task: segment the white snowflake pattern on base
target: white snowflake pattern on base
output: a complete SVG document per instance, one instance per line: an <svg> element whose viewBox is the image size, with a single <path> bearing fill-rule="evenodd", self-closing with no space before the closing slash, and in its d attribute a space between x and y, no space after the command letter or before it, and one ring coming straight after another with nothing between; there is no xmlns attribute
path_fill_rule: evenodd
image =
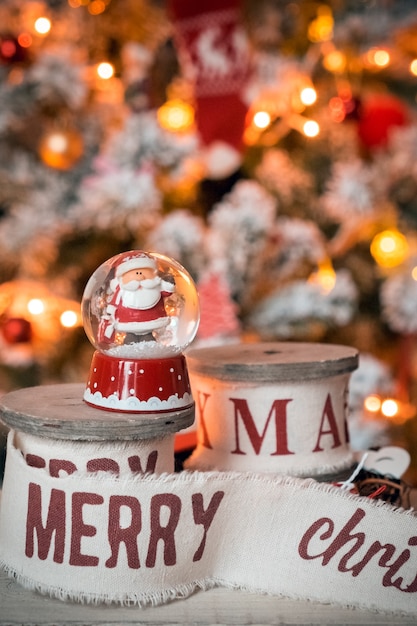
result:
<svg viewBox="0 0 417 626"><path fill-rule="evenodd" d="M135 396L124 399L119 399L117 394L113 394L108 397L103 397L99 391L92 393L90 389L86 388L84 395L84 400L89 404L111 410L131 412L136 412L169 411L188 407L193 405L193 399L191 394L187 393L181 398L176 394L171 396L166 400L162 400L157 397L152 397L147 400L141 400Z"/></svg>

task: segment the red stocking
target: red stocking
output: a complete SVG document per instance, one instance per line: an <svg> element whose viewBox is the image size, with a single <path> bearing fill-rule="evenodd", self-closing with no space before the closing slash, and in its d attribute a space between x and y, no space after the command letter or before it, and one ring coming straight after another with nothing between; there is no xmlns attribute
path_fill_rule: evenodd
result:
<svg viewBox="0 0 417 626"><path fill-rule="evenodd" d="M196 104L196 123L203 144L207 146L214 142L224 142L241 152L243 146L243 133L247 107L242 98L242 92L249 75L249 54L248 41L240 20L240 0L170 0L169 5L170 12L175 31L174 37L182 66L186 75L191 76L194 84L194 93Z"/></svg>

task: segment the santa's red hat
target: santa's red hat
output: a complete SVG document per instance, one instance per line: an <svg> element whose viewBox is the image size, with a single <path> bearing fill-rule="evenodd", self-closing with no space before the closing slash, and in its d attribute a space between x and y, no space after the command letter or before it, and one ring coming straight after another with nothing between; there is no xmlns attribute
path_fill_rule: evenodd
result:
<svg viewBox="0 0 417 626"><path fill-rule="evenodd" d="M116 270L116 277L119 277L129 271L135 269L150 268L156 270L156 261L145 253L140 251L139 253L125 257L119 265Z"/></svg>

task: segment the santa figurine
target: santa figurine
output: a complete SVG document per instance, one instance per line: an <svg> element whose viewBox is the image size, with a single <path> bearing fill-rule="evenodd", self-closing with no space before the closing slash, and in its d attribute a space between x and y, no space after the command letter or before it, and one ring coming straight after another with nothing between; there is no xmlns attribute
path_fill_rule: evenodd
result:
<svg viewBox="0 0 417 626"><path fill-rule="evenodd" d="M169 297L175 290L175 282L173 276L169 275L162 277L158 274L156 263L154 259L144 252L140 252L124 259L116 269L115 277L111 282L111 288L114 290L100 322L99 329L99 343L114 343L116 333L124 333L123 344L130 344L139 341L146 341L155 340L154 331L164 329L170 321L165 309L165 298Z"/></svg>
<svg viewBox="0 0 417 626"><path fill-rule="evenodd" d="M112 257L96 269L86 285L82 302L82 312L84 328L89 339L96 349L92 358L88 379L83 398L91 406L118 412L147 413L174 412L187 419L194 406L184 351L195 337L199 323L199 301L196 287L189 273L175 260L158 253L132 250Z"/></svg>

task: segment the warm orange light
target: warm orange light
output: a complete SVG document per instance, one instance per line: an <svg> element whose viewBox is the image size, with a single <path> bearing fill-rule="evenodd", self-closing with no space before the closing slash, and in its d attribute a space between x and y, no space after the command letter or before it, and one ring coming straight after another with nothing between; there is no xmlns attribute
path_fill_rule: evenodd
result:
<svg viewBox="0 0 417 626"><path fill-rule="evenodd" d="M43 162L50 167L63 170L67 170L74 166L83 154L84 147L82 138L79 133L74 131L57 130L46 134L41 140L39 147L39 154Z"/></svg>
<svg viewBox="0 0 417 626"><path fill-rule="evenodd" d="M367 52L367 58L369 63L376 66L380 68L387 67L389 64L391 59L388 51L384 49L377 48L373 48Z"/></svg>
<svg viewBox="0 0 417 626"><path fill-rule="evenodd" d="M389 52L385 50L378 50L375 54L375 64L379 67L386 67L390 64L391 60L391 56Z"/></svg>
<svg viewBox="0 0 417 626"><path fill-rule="evenodd" d="M381 412L384 416L389 418L393 418L398 414L399 410L399 406L397 401L391 398L387 398L382 402L381 407Z"/></svg>
<svg viewBox="0 0 417 626"><path fill-rule="evenodd" d="M385 50L378 50L375 54L374 61L375 59L375 64L380 67L385 67L389 65L390 61L390 54Z"/></svg>
<svg viewBox="0 0 417 626"><path fill-rule="evenodd" d="M410 64L409 68L412 75L417 76L417 59L413 59Z"/></svg>
<svg viewBox="0 0 417 626"><path fill-rule="evenodd" d="M45 35L50 31L51 27L51 21L46 17L40 17L35 21L34 26L36 32L41 35Z"/></svg>
<svg viewBox="0 0 417 626"><path fill-rule="evenodd" d="M32 45L32 41L33 41L32 37L29 33L25 32L21 33L20 33L17 39L18 42L21 47L26 48L30 47Z"/></svg>
<svg viewBox="0 0 417 626"><path fill-rule="evenodd" d="M365 398L364 402L364 406L367 411L371 413L376 413L380 411L382 402L380 396L373 394Z"/></svg>
<svg viewBox="0 0 417 626"><path fill-rule="evenodd" d="M345 69L347 64L346 57L341 51L337 50L332 50L331 52L327 53L323 59L323 65L329 72L336 73L342 73Z"/></svg>
<svg viewBox="0 0 417 626"><path fill-rule="evenodd" d="M29 312L33 315L38 315L42 314L45 310L45 305L43 301L41 299L37 298L32 298L27 304L27 308Z"/></svg>
<svg viewBox="0 0 417 626"><path fill-rule="evenodd" d="M300 93L300 99L302 103L306 106L309 106L315 103L317 99L317 94L316 90L312 87L305 87Z"/></svg>
<svg viewBox="0 0 417 626"><path fill-rule="evenodd" d="M308 279L309 283L319 286L321 291L325 294L330 293L334 287L336 282L336 275L331 262L329 258L319 264L318 270L312 273Z"/></svg>
<svg viewBox="0 0 417 626"><path fill-rule="evenodd" d="M367 413L368 418L380 420L388 420L396 424L401 424L414 417L416 413L416 407L408 402L401 401L391 397L382 398L382 397L376 394L370 394L364 401L364 408Z"/></svg>
<svg viewBox="0 0 417 626"><path fill-rule="evenodd" d="M407 256L409 248L406 237L396 230L393 229L384 231L376 235L371 242L370 251L375 260L381 267L390 268L397 266L404 262Z"/></svg>
<svg viewBox="0 0 417 626"><path fill-rule="evenodd" d="M304 123L303 127L303 131L304 135L311 138L315 137L319 134L320 130L319 124L316 121L312 120L308 120Z"/></svg>
<svg viewBox="0 0 417 626"><path fill-rule="evenodd" d="M97 74L101 79L106 80L111 79L114 74L114 68L112 64L108 62L102 62L97 66L96 70Z"/></svg>
<svg viewBox="0 0 417 626"><path fill-rule="evenodd" d="M78 316L76 312L72 310L67 310L62 313L60 317L60 321L63 327L68 328L72 328L76 326L78 322Z"/></svg>
<svg viewBox="0 0 417 626"><path fill-rule="evenodd" d="M50 150L56 153L61 153L65 152L68 146L68 137L64 134L59 132L55 132L50 134L48 143Z"/></svg>
<svg viewBox="0 0 417 626"><path fill-rule="evenodd" d="M88 12L92 15L98 15L104 12L106 8L106 3L102 0L92 0L90 4L89 2L88 8Z"/></svg>
<svg viewBox="0 0 417 626"><path fill-rule="evenodd" d="M192 106L186 102L179 99L173 99L168 101L158 109L157 114L158 121L163 128L175 132L184 132L190 130L194 122L194 110Z"/></svg>
<svg viewBox="0 0 417 626"><path fill-rule="evenodd" d="M253 122L256 127L260 129L264 129L268 127L270 125L271 121L271 117L269 113L265 111L259 111L257 112L256 112L253 118Z"/></svg>
<svg viewBox="0 0 417 626"><path fill-rule="evenodd" d="M333 34L334 20L331 11L327 5L321 5L317 12L317 17L309 24L308 31L308 38L314 43L328 41L332 38Z"/></svg>
<svg viewBox="0 0 417 626"><path fill-rule="evenodd" d="M27 323L29 330L24 342L30 342L31 349L36 357L44 358L48 355L58 354L62 347L60 340L68 331L82 325L81 314L79 302L62 298L50 292L46 286L37 282L17 280L12 282L4 283L0 286L0 315L6 314L6 319L14 319L21 320L22 324Z"/></svg>

